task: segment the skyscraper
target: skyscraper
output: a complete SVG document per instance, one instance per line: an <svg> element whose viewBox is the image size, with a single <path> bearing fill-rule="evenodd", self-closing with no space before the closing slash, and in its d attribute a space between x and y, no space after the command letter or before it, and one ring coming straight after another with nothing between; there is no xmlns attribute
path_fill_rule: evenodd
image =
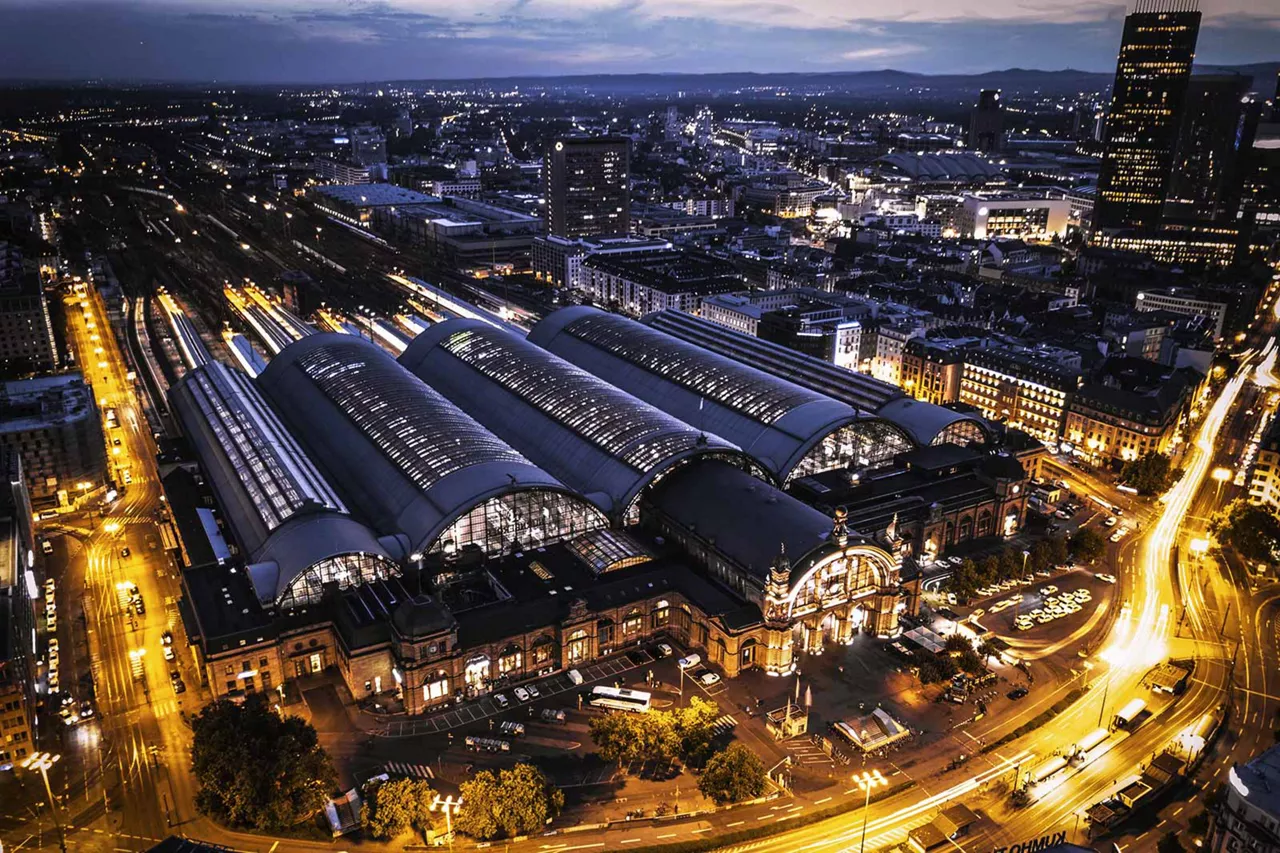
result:
<svg viewBox="0 0 1280 853"><path fill-rule="evenodd" d="M1201 17L1194 0L1139 0L1136 10L1126 17L1107 123L1104 154L1100 170L1094 222L1097 229L1154 228L1160 224Z"/></svg>
<svg viewBox="0 0 1280 853"><path fill-rule="evenodd" d="M619 235L628 233L630 226L629 193L629 169L630 141L627 137L609 136L605 137L564 137L556 139L547 151L543 170L545 191L547 230L549 234L569 238L597 235Z"/></svg>
<svg viewBox="0 0 1280 853"><path fill-rule="evenodd" d="M1240 75L1197 75L1190 78L1182 112L1177 144L1169 179L1163 214L1165 223L1230 222L1235 220L1240 203L1242 174L1257 124L1257 106L1244 98L1252 85L1252 78Z"/></svg>
<svg viewBox="0 0 1280 853"><path fill-rule="evenodd" d="M1003 109L1000 100L1000 90L982 90L977 103L971 112L968 142L969 147L977 151L988 152L998 151L1003 145Z"/></svg>

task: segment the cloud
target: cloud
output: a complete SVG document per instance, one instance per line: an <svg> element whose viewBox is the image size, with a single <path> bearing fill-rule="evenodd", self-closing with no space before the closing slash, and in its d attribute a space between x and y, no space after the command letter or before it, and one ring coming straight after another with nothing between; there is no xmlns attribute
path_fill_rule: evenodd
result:
<svg viewBox="0 0 1280 853"><path fill-rule="evenodd" d="M851 61L886 58L910 55L924 50L922 45L891 45L863 48L847 51L841 54L841 58Z"/></svg>
<svg viewBox="0 0 1280 853"><path fill-rule="evenodd" d="M88 77L289 82L317 82L601 72L803 71L890 65L907 71L968 73L1007 67L1113 69L1125 6L1109 0L1085 0L1063 4L1045 0L912 0L907 8L875 0L224 0L0 0L0 77L79 79ZM1261 0L1200 0L1206 15L1197 58L1208 65L1275 60L1280 13L1263 14Z"/></svg>

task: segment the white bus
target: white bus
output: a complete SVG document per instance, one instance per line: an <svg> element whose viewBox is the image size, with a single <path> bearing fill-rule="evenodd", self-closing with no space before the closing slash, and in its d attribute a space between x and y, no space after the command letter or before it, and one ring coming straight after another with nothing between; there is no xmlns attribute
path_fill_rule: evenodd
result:
<svg viewBox="0 0 1280 853"><path fill-rule="evenodd" d="M616 710L644 713L650 710L651 694L646 692L602 686L592 688L589 704L595 707Z"/></svg>

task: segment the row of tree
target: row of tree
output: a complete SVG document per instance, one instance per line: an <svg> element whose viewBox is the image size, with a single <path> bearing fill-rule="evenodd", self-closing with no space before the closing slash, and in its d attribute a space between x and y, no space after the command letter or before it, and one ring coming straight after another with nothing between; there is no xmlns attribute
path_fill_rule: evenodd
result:
<svg viewBox="0 0 1280 853"><path fill-rule="evenodd" d="M1038 542L1026 553L1014 547L1008 547L979 561L967 559L954 570L949 589L961 598L970 597L979 589L1002 581L1021 577L1025 573L1055 566L1067 562L1070 550L1062 537L1052 537Z"/></svg>
<svg viewBox="0 0 1280 853"><path fill-rule="evenodd" d="M698 789L717 804L736 802L760 796L766 788L766 770L759 758L742 744L735 744L713 753L714 726L720 714L717 705L693 696L688 705L667 711L654 710L644 714L613 713L593 719L590 724L591 737L601 758L623 764L643 764L661 771L668 770L679 763L702 767Z"/></svg>

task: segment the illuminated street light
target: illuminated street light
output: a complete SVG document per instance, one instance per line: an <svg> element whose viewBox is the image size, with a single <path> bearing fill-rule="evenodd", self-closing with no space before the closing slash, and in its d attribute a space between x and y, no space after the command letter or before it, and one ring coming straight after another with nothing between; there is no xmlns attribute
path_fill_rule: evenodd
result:
<svg viewBox="0 0 1280 853"><path fill-rule="evenodd" d="M1217 483L1216 499L1220 499L1223 485L1234 478L1234 473L1231 469L1224 467L1217 467L1211 472L1211 476Z"/></svg>
<svg viewBox="0 0 1280 853"><path fill-rule="evenodd" d="M879 787L887 787L889 783L883 776L879 769L870 771L864 771L860 774L854 774L852 780L856 785L864 790L866 796L864 803L864 816L859 849L859 853L865 853L865 846L870 796L873 789Z"/></svg>
<svg viewBox="0 0 1280 853"><path fill-rule="evenodd" d="M24 769L39 771L42 777L48 798L49 805L54 818L55 825L58 830L60 848L63 853L67 850L63 831L56 804L53 797L47 773L50 768L60 759L60 755L52 755L48 753L37 752L25 759L21 765Z"/></svg>

